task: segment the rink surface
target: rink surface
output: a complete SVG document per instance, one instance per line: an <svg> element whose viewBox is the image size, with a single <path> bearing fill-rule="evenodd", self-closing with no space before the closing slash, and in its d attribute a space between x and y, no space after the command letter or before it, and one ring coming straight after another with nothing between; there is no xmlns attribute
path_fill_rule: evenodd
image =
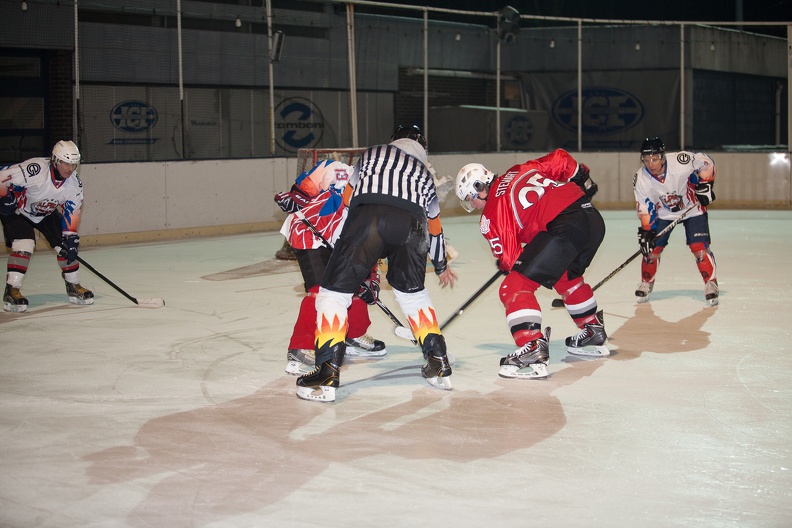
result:
<svg viewBox="0 0 792 528"><path fill-rule="evenodd" d="M94 306L69 305L53 254L39 245L22 290L31 303L27 314L0 313L0 527L483 527L792 527L792 344L789 308L792 261L792 211L719 211L710 214L721 293L720 307L706 307L701 280L680 228L675 231L662 260L650 304L637 305L632 294L640 277L637 259L596 292L614 353L609 359L583 360L567 355L562 341L577 330L563 309L551 309L554 291L540 291L545 324L552 327L548 381L505 380L497 377L499 357L514 351L495 284L444 330L449 348L456 356L451 393L433 389L421 378L419 349L393 335L390 320L374 306L370 334L387 342L389 354L383 360L346 362L336 404L307 403L295 397L295 378L284 373L286 347L302 295L297 264L272 260L283 239L275 233L84 249L80 256L134 297L165 299L165 308L139 308L84 268L82 283L97 293ZM460 255L454 266L461 278L454 290L440 289L433 274L426 282L442 323L496 272L473 215L445 219L446 234ZM595 285L636 251L637 220L632 211L606 211L607 236L586 278ZM386 284L381 299L402 319Z"/></svg>

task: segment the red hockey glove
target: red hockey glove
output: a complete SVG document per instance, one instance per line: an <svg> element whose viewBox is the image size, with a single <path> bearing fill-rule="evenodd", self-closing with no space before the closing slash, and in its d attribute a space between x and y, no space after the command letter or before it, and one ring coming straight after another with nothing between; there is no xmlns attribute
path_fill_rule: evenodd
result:
<svg viewBox="0 0 792 528"><path fill-rule="evenodd" d="M275 195L274 199L282 210L287 213L293 213L305 207L310 201L310 197L301 189L296 184L294 184L289 192L282 192Z"/></svg>

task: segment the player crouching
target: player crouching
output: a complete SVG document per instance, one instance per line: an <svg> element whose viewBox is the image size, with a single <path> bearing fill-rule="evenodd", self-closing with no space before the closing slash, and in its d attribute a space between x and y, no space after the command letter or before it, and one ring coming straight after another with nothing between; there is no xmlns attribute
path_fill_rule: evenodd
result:
<svg viewBox="0 0 792 528"><path fill-rule="evenodd" d="M481 210L480 231L488 242L499 269L507 274L500 287L499 294L505 308L507 322L517 348L515 352L501 359L499 375L506 378L529 379L544 379L548 377L549 343L550 327L542 331L542 312L535 293L541 286L555 289L561 296L568 313L580 330L578 334L568 337L565 342L569 353L588 357L605 357L609 355L603 312L599 309L591 287L582 278L604 238L605 228L603 219L590 200L597 188L589 176L589 170L561 148L547 155L512 167L500 177L477 163L466 164L459 172L456 181L456 191L466 211Z"/></svg>

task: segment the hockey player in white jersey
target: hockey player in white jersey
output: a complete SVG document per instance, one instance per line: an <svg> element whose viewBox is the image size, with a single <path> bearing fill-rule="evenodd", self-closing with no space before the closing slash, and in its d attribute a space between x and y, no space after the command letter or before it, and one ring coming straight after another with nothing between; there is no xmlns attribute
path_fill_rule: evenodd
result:
<svg viewBox="0 0 792 528"><path fill-rule="evenodd" d="M684 151L667 153L662 140L658 137L645 139L641 148L642 167L634 174L633 183L637 212L641 225L638 231L638 241L643 257L641 265L641 281L635 292L638 303L647 302L653 289L661 254L667 245L671 231L660 237L654 236L685 213L685 218L680 222L685 226L686 242L695 258L696 264L704 282L704 293L706 301L713 306L718 304L719 291L717 279L717 268L714 256L710 249L711 240L706 207L716 199L713 190L716 168L713 161L707 154Z"/></svg>
<svg viewBox="0 0 792 528"><path fill-rule="evenodd" d="M321 280L332 251L323 244L325 240L331 245L335 243L346 218L347 209L343 202L342 193L348 182L351 167L338 161L324 160L299 176L289 191L278 193L274 199L284 212L290 213L281 230L294 254L302 274L306 295L302 301L296 322L288 345L286 372L293 375L307 374L315 368L314 343L317 317L315 302ZM379 290L379 273L374 269L366 281L366 289L353 296L350 307L349 327L346 339L346 356L360 358L381 358L387 354L385 343L366 334L371 324L367 305L376 303ZM305 223L303 218L325 239L321 241Z"/></svg>
<svg viewBox="0 0 792 528"><path fill-rule="evenodd" d="M6 246L12 250L7 263L7 277L3 300L3 310L17 313L26 311L29 303L20 291L35 245L34 227L41 232L52 247L61 247L61 252L57 257L70 303L79 305L92 304L94 300L93 293L79 284L79 263L77 259L79 242L78 229L83 198L83 189L78 174L81 157L79 150L72 141L59 141L53 148L51 158L33 158L17 164L0 167L0 214Z"/></svg>

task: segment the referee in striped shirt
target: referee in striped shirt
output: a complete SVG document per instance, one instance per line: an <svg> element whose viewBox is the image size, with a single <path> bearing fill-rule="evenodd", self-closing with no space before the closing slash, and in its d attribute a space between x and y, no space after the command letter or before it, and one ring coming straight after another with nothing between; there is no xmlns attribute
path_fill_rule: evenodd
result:
<svg viewBox="0 0 792 528"><path fill-rule="evenodd" d="M445 340L441 333L432 302L424 286L427 254L431 260L442 287L455 285L457 274L447 265L445 243L440 217L440 206L433 178L428 168L426 139L418 127L399 125L393 135L389 144L372 146L364 152L353 169L343 197L349 204L348 216L326 268L316 300L317 330L315 344L316 370L297 379L298 396L308 400L334 401L339 381L338 371L343 361L347 325L347 311L351 301L380 259L388 259L387 279L426 360L421 373L432 386L449 390L451 369L447 356Z"/></svg>

